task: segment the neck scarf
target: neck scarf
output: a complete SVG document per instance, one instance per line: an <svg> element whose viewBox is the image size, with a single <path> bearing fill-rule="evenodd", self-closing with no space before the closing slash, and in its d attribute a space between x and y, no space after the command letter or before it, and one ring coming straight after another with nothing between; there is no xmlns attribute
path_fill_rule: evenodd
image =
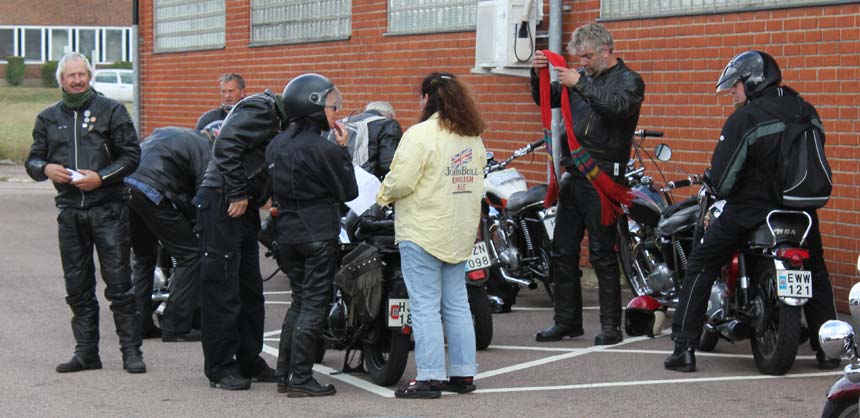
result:
<svg viewBox="0 0 860 418"><path fill-rule="evenodd" d="M572 158L577 168L591 183L597 191L601 201L601 222L604 226L612 224L622 211L620 204L628 205L632 203L633 195L629 188L617 184L607 175L601 171L586 149L582 147L575 137L572 124L572 114L568 88L563 88L561 101L563 118ZM542 121L545 130L551 130L552 115L550 99L550 80L549 67L540 69L540 102ZM552 205L557 198L558 190L558 184L554 170L551 170L552 177L545 201L545 205ZM566 63L563 57L548 50L543 51L550 64L556 67L567 68Z"/></svg>
<svg viewBox="0 0 860 418"><path fill-rule="evenodd" d="M90 86L84 93L75 93L77 94L67 93L63 88L62 93L62 100L65 105L71 109L77 109L84 105L89 99L93 97L95 93L94 89Z"/></svg>

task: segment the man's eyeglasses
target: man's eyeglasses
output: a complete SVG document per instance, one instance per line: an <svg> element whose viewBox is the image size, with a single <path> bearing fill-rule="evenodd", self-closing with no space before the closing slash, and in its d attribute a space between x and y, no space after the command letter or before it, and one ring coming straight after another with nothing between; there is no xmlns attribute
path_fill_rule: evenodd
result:
<svg viewBox="0 0 860 418"><path fill-rule="evenodd" d="M337 105L326 105L323 107L330 108L335 112L337 112L339 110L339 106Z"/></svg>

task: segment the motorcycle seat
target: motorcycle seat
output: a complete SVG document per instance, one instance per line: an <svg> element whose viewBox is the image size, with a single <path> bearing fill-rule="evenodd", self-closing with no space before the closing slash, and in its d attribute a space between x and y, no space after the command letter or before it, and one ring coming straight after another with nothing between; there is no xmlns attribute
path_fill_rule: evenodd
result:
<svg viewBox="0 0 860 418"><path fill-rule="evenodd" d="M808 218L801 212L784 212L771 215L770 223L771 228L766 221L759 225L749 234L748 239L749 245L753 248L769 248L784 243L788 243L799 244L803 239L809 224Z"/></svg>
<svg viewBox="0 0 860 418"><path fill-rule="evenodd" d="M548 186L545 184L539 184L534 186L533 186L526 191L521 191L513 193L507 203L506 209L511 215L515 215L525 208L537 203L542 203L547 192Z"/></svg>
<svg viewBox="0 0 860 418"><path fill-rule="evenodd" d="M662 214L663 218L669 218L674 214L684 209L697 204L698 202L696 196L692 196L682 201L675 203L669 206L664 209Z"/></svg>

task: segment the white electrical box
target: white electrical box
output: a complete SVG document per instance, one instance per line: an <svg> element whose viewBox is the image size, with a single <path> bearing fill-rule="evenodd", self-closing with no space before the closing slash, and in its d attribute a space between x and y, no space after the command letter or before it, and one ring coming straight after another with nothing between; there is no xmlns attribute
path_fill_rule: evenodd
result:
<svg viewBox="0 0 860 418"><path fill-rule="evenodd" d="M535 50L536 26L537 19L542 19L543 6L541 0L479 0L477 9L476 30L475 66L472 73L503 74L529 77L528 73Z"/></svg>

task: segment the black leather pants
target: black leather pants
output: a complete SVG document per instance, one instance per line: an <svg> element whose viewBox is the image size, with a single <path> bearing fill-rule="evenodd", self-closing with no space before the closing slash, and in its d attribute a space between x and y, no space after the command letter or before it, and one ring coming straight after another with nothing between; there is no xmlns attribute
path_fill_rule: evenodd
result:
<svg viewBox="0 0 860 418"><path fill-rule="evenodd" d="M296 244L281 244L279 257L285 272L290 280L293 301L284 319L280 340L277 372L277 376L290 376L290 384L304 384L311 378L314 357L324 320L331 301L333 280L338 261L339 246L335 240Z"/></svg>
<svg viewBox="0 0 860 418"><path fill-rule="evenodd" d="M553 239L553 247L551 255L555 287L554 320L557 324L568 325L577 328L582 326L582 301L580 259L580 246L587 230L589 238L589 260L597 275L599 288L600 322L603 326L621 326L621 297L620 274L615 246L618 232L614 224L604 227L600 222L600 211L601 203L597 192L588 180L583 176L566 173L561 178L557 211L557 221Z"/></svg>
<svg viewBox="0 0 860 418"><path fill-rule="evenodd" d="M259 248L256 237L260 226L259 210L255 204L250 203L245 213L240 217L232 218L227 214L227 204L219 189L201 188L194 200L198 210L198 224L202 254L200 290L201 296L201 320L202 342L205 361L204 370L209 380L218 380L230 375L252 376L267 367L260 355L263 346L264 308L263 286L259 263Z"/></svg>
<svg viewBox="0 0 860 418"><path fill-rule="evenodd" d="M61 208L58 217L58 235L67 295L66 300L73 313L71 324L76 343L75 353L83 358L90 357L98 353L99 333L99 319L93 251L94 246L98 254L101 274L106 286L104 294L110 304L122 352L140 351L141 339L138 327L138 318L129 266L130 252L128 212L125 202L118 201L87 208Z"/></svg>
<svg viewBox="0 0 860 418"><path fill-rule="evenodd" d="M199 293L200 261L199 242L191 221L165 199L157 206L140 192L132 187L132 197L129 203L132 234L132 246L135 255L134 272L135 292L139 309L142 313L147 312L151 315L152 308L151 297L153 282L153 272L157 257L157 240L160 240L170 255L176 259L176 263L170 288L170 297L164 314L162 329L177 334L187 334L191 329L193 311L199 307ZM144 326L152 318L141 318Z"/></svg>

